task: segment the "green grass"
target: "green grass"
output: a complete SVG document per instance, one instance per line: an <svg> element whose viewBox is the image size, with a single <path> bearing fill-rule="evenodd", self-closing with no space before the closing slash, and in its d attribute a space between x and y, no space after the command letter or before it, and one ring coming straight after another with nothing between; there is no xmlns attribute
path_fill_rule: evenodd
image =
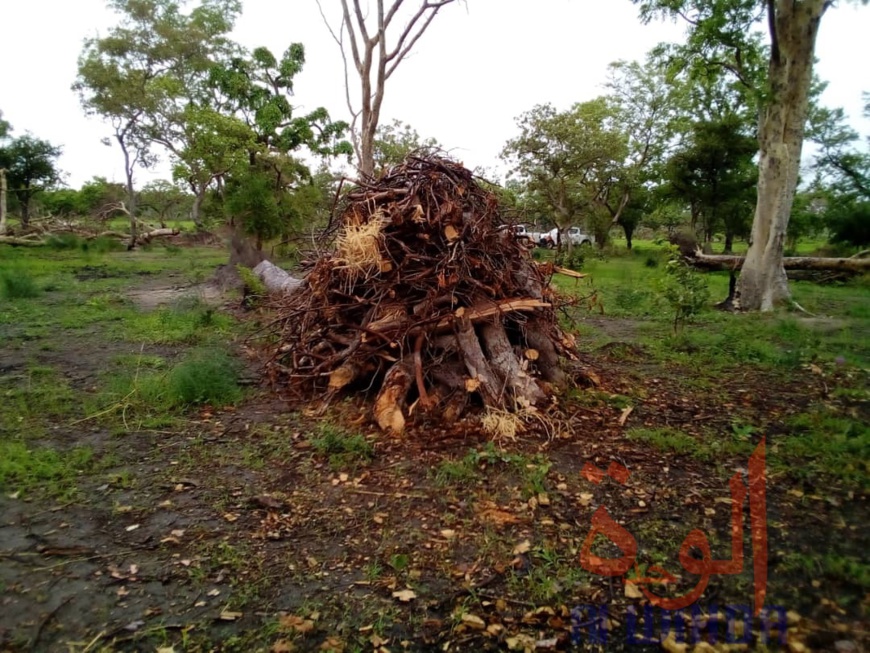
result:
<svg viewBox="0 0 870 653"><path fill-rule="evenodd" d="M870 426L843 413L837 413L823 406L819 406L791 417L787 422L788 432L784 438L774 439L775 447L770 455L774 465L802 478L817 478L824 476L840 480L851 486L863 487L865 491L870 488Z"/></svg>
<svg viewBox="0 0 870 653"><path fill-rule="evenodd" d="M75 494L75 480L79 475L88 471L93 467L94 459L92 450L87 447L78 447L62 452L49 448L29 447L21 441L0 439L0 491L30 493L40 490L57 497L67 498Z"/></svg>
<svg viewBox="0 0 870 653"><path fill-rule="evenodd" d="M159 357L149 356L125 356L115 362L122 368L110 373L102 380L103 389L97 398L88 404L88 418L123 425L126 430L153 429L174 426L185 410L198 405L221 407L237 404L244 397L238 382L241 364L224 350L209 348L192 349L181 361L168 369L166 361Z"/></svg>
<svg viewBox="0 0 870 653"><path fill-rule="evenodd" d="M236 404L240 401L242 394L238 382L240 363L224 351L213 349L194 350L187 358L171 370L166 379L166 394L170 405L186 407L199 404L207 404L218 407Z"/></svg>
<svg viewBox="0 0 870 653"><path fill-rule="evenodd" d="M81 403L67 381L52 368L38 365L30 365L22 372L0 377L0 434L6 432L17 437L22 436L40 435L57 420L67 420L79 414Z"/></svg>
<svg viewBox="0 0 870 653"><path fill-rule="evenodd" d="M331 466L335 469L350 467L371 461L374 456L374 449L372 445L362 434L352 433L341 427L329 422L322 422L309 438L310 443L316 452L322 455L328 456Z"/></svg>
<svg viewBox="0 0 870 653"><path fill-rule="evenodd" d="M152 344L180 344L193 345L219 340L232 332L233 320L195 297L177 302L173 306L162 307L140 316L134 320L125 320L122 324L121 334L124 339Z"/></svg>
<svg viewBox="0 0 870 653"><path fill-rule="evenodd" d="M39 296L40 290L36 282L26 271L22 270L9 269L0 272L0 294L4 299L9 300L31 299Z"/></svg>

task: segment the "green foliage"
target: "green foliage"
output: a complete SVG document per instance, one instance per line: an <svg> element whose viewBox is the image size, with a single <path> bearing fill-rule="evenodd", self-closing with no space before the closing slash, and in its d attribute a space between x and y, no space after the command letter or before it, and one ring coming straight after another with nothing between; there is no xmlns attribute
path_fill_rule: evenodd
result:
<svg viewBox="0 0 870 653"><path fill-rule="evenodd" d="M687 144L670 157L665 168L666 185L662 192L666 195L678 199L693 208L693 222L697 222L705 241L709 241L717 231L724 228L729 244L735 236L748 236L755 199L755 187L758 175L753 159L758 149L756 139L746 131L752 127L737 113L730 113L716 119L697 122L692 126Z"/></svg>
<svg viewBox="0 0 870 653"><path fill-rule="evenodd" d="M60 234L55 234L46 239L46 246L57 251L80 249L85 241L78 235L70 233L58 233Z"/></svg>
<svg viewBox="0 0 870 653"><path fill-rule="evenodd" d="M667 427L651 429L647 428L631 428L626 431L626 435L629 439L646 443L662 451L672 453L698 455L702 448L697 440L681 431Z"/></svg>
<svg viewBox="0 0 870 653"><path fill-rule="evenodd" d="M242 265L237 265L236 269L243 283L244 289L245 305L250 306L255 304L262 298L266 297L268 293L265 285L262 281L252 270L252 269Z"/></svg>
<svg viewBox="0 0 870 653"><path fill-rule="evenodd" d="M169 404L183 407L200 404L207 404L218 407L235 404L241 399L241 391L238 384L240 368L239 362L223 351L215 349L201 349L193 352L170 371L166 379L166 390Z"/></svg>
<svg viewBox="0 0 870 653"><path fill-rule="evenodd" d="M29 223L31 200L38 194L60 182L61 174L57 166L57 160L62 152L62 148L29 134L14 139L6 146L0 149L0 167L7 168L7 180L9 192L16 197L21 208L22 226L27 227Z"/></svg>
<svg viewBox="0 0 870 653"><path fill-rule="evenodd" d="M41 293L34 279L24 270L12 268L0 271L0 289L4 298L8 300L21 299L28 299L36 297Z"/></svg>
<svg viewBox="0 0 870 653"><path fill-rule="evenodd" d="M85 447L77 447L63 452L48 448L32 448L20 441L0 440L0 491L9 492L43 490L54 496L69 497L74 491L76 477L93 466L94 461L92 449Z"/></svg>
<svg viewBox="0 0 870 653"><path fill-rule="evenodd" d="M372 445L362 434L349 432L345 429L329 422L323 422L317 428L315 432L309 439L314 449L320 454L328 456L332 467L336 469L359 463L364 463L373 459L374 449Z"/></svg>
<svg viewBox="0 0 870 653"><path fill-rule="evenodd" d="M252 172L236 180L229 191L226 206L228 214L239 221L245 233L256 237L258 248L262 246L262 243L277 237L283 232L284 225L272 185L265 175Z"/></svg>
<svg viewBox="0 0 870 653"><path fill-rule="evenodd" d="M512 165L512 172L525 182L528 189L541 197L549 207L557 224L563 228L577 224L585 209L606 193L628 153L629 138L616 121L618 110L612 100L602 97L588 102L576 104L569 110L560 112L550 105L539 105L517 118L520 135L506 143L501 156Z"/></svg>
<svg viewBox="0 0 870 653"><path fill-rule="evenodd" d="M132 173L137 166L149 167L155 160L153 146L158 144L177 154L184 148L184 108L189 102L201 100L208 96L205 86L208 74L220 57L228 55L235 47L227 36L241 10L240 0L210 0L188 11L182 10L182 2L174 0L111 0L110 5L120 16L120 23L111 29L105 37L87 39L78 63L78 76L72 88L78 93L86 112L100 116L113 124L114 138L122 149L128 183L132 192ZM135 194L127 193L128 209L135 214Z"/></svg>
<svg viewBox="0 0 870 653"><path fill-rule="evenodd" d="M680 330L684 324L690 321L706 306L710 299L710 295L706 280L703 275L686 263L676 247L671 246L669 259L665 269L665 273L660 282L660 294L671 307L674 313L674 332Z"/></svg>
<svg viewBox="0 0 870 653"><path fill-rule="evenodd" d="M585 263L586 255L583 248L579 246L574 246L569 249L563 249L555 256L554 261L556 265L571 269L576 271L580 271Z"/></svg>
<svg viewBox="0 0 870 653"><path fill-rule="evenodd" d="M376 174L400 163L412 152L423 149L439 148L441 146L435 138L429 138L423 139L412 126L395 119L391 123L384 125L379 125L375 135L373 155Z"/></svg>
<svg viewBox="0 0 870 653"><path fill-rule="evenodd" d="M830 239L832 243L842 243L857 247L865 247L870 245L870 201L857 201L852 197L840 196L829 203L825 212L824 218L830 233Z"/></svg>

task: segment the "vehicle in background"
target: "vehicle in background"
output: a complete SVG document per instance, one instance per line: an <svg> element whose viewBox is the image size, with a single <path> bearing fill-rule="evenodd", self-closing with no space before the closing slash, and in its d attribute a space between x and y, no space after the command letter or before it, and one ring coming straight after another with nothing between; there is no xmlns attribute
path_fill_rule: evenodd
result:
<svg viewBox="0 0 870 653"><path fill-rule="evenodd" d="M579 227L570 227L569 229L561 232L557 227L542 235L536 241L538 246L548 248L556 248L559 243L560 237L563 244L570 240L571 245L591 245L594 241L594 237L590 235L583 233Z"/></svg>
<svg viewBox="0 0 870 653"><path fill-rule="evenodd" d="M527 226L523 224L511 225L504 224L499 226L499 230L506 229L512 229L515 237L519 240L527 247L532 248L535 246L540 236L541 235L528 230Z"/></svg>

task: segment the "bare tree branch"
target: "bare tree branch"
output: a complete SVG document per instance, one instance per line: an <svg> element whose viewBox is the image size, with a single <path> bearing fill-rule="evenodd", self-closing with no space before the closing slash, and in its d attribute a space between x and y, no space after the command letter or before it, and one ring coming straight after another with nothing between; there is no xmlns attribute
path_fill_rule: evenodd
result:
<svg viewBox="0 0 870 653"><path fill-rule="evenodd" d="M344 64L346 99L352 118L352 133L360 171L367 176L373 173L374 136L377 129L384 97L386 81L424 33L440 9L457 0L423 0L400 33L394 47L387 46L387 31L402 7L406 6L406 0L376 0L376 25L370 29L360 0L352 0L352 9L349 0L341 0L343 18L341 28L338 32L329 25L320 0L316 0L322 17L335 41L341 50ZM360 85L360 110L354 110L351 98L346 47L343 37L345 29L348 34L352 58L358 74Z"/></svg>

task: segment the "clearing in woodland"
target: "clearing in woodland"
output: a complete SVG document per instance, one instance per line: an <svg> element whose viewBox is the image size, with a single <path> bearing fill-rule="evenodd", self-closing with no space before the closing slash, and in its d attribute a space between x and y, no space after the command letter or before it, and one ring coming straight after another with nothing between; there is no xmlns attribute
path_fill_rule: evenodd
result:
<svg viewBox="0 0 870 653"><path fill-rule="evenodd" d="M209 280L228 256L224 248L155 246L140 252L0 248L0 651L380 651L557 650L589 648L591 636L607 636L602 650L659 650L661 610L648 630L631 620L649 604L637 584L590 572L580 563L596 511L602 506L636 544L629 579L668 572L674 579L649 591L671 597L686 595L699 581L680 560L681 545L695 528L706 533L713 561L731 557L731 478L746 476L750 455L766 439L767 605L785 608L791 650L858 650L867 643L868 406L870 295L866 278L839 285L792 284L796 301L813 314L737 315L704 311L674 335L672 313L659 298L665 258L656 247L636 247L634 255L586 260L587 279L560 279L560 290L588 300L560 315L562 329L576 335L582 365L597 384L562 392L545 418L516 421L496 411L469 408L452 426L429 414L410 418L402 436L385 435L371 420L371 396L336 396L329 405L291 403L260 380L272 343L268 308L242 309L240 296L217 292ZM755 585L748 518L740 573L714 574L696 604L702 618L733 605L752 605ZM572 620L572 609L586 605L607 606L606 631L595 633L592 621ZM586 554L617 560L627 553L599 536ZM707 276L715 298L726 294L727 276ZM746 624L753 648L760 648L758 624Z"/></svg>

